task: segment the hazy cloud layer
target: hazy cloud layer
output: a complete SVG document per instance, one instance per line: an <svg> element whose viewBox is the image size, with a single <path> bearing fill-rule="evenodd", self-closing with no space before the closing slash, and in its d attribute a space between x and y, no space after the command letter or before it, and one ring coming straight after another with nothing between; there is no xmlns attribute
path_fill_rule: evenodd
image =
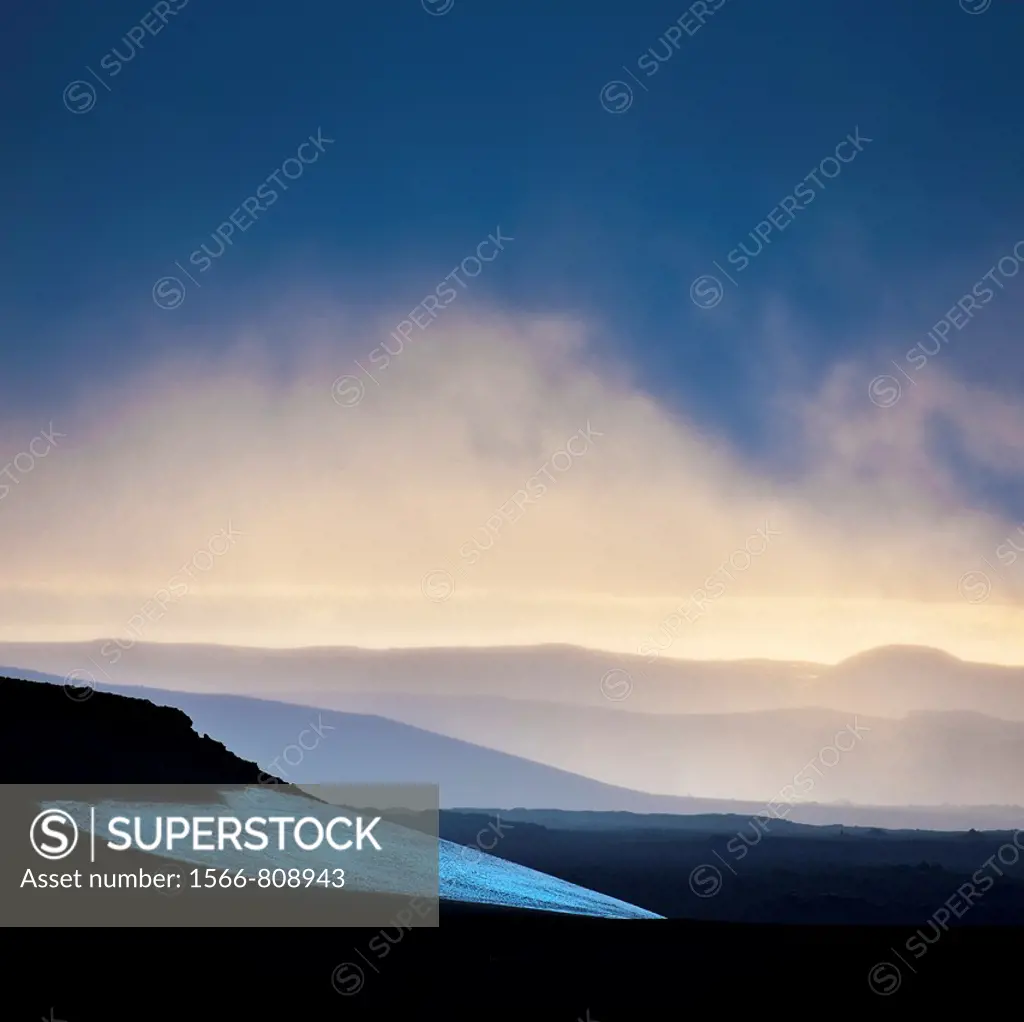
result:
<svg viewBox="0 0 1024 1022"><path fill-rule="evenodd" d="M627 367L590 354L587 323L453 308L407 343L390 334L404 314L361 325L326 305L312 316L306 306L240 319L231 354L207 361L174 356L164 334L147 372L84 390L81 404L53 413L56 445L13 480L0 503L3 639L54 640L137 634L145 640L390 646L565 642L632 653L655 638L666 656L725 657L764 656L832 662L868 646L894 642L931 644L974 659L1024 663L1024 569L1004 548L1019 523L984 506L938 440L951 429L967 458L991 473L1018 474L1024 462L1024 412L1001 397L956 382L937 364L891 407L879 407L868 397L874 366L838 366L814 392L764 393L765 407L785 407L800 470L771 479L678 410L661 407L635 387ZM6 463L51 425L51 421L5 423L0 438ZM346 375L360 379L366 392L352 405L353 384L334 385ZM974 570L990 579L984 599L979 580L960 581Z"/></svg>

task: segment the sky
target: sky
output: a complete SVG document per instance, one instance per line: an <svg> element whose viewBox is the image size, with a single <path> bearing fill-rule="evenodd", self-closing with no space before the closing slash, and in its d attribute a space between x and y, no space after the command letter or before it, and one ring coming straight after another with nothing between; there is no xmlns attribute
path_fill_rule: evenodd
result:
<svg viewBox="0 0 1024 1022"><path fill-rule="evenodd" d="M0 420L0 640L52 642L131 634L152 641L387 647L565 642L609 650L701 658L771 657L832 663L877 644L926 643L970 659L1024 665L1024 348L1024 197L1017 75L1024 9L1010 0L764 5L732 0L682 5L641 0L625 9L503 0L395 0L382 6L293 2L284 9L172 0L148 7L112 0L100 10L36 6L7 14L0 62L8 157L3 163Z"/></svg>

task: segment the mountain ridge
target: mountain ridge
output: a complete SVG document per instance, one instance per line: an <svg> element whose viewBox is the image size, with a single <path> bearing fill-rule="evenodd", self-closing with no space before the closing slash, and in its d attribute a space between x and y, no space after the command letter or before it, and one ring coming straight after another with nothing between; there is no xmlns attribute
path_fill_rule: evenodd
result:
<svg viewBox="0 0 1024 1022"><path fill-rule="evenodd" d="M123 694L141 693L147 701L182 708L194 723L269 771L286 756L283 770L274 771L295 784L429 781L441 785L443 806L525 806L550 809L684 814L711 813L763 814L775 793L770 791L763 799L733 799L652 793L628 787L377 715L342 712L243 696L176 692L136 688ZM1017 825L1024 814L1016 798L1004 809L992 806L999 799L983 799L951 805L950 797L927 804L909 802L885 805L874 803L845 804L829 797L823 781L800 803L785 811L785 818L795 822L953 830L972 828L998 830ZM311 739L304 753L297 745L299 734L313 724L324 730L324 743ZM803 758L793 766L777 760L780 777L792 779ZM939 760L947 758L941 746L933 753ZM979 764L978 776L987 777L985 764ZM883 745L882 768L888 763ZM611 723L622 719L609 712Z"/></svg>

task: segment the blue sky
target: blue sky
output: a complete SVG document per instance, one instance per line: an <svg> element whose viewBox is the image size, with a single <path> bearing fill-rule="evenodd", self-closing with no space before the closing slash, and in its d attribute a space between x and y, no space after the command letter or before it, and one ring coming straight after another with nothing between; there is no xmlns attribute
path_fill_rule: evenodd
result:
<svg viewBox="0 0 1024 1022"><path fill-rule="evenodd" d="M685 5L640 0L627 9L582 3L458 2L444 16L430 16L418 2L328 5L298 0L285 9L190 0L111 78L99 65L149 10L136 3L18 13L4 40L8 157L3 166L5 265L0 303L7 340L7 400L57 401L68 382L139 357L130 332L114 331L84 350L74 338L76 324L164 316L149 300L150 283L190 252L318 126L338 142L219 264L204 293L177 310L179 321L212 321L262 279L316 266L336 277L338 294L365 300L406 288L411 298L497 223L519 239L517 251L483 286L515 307L578 307L612 322L638 371L657 389L708 396L701 411L742 428L745 393L765 381L742 355L744 326L773 300L791 305L814 335L799 354L808 371L819 371L877 324L911 332L945 312L945 295L1024 232L1024 139L1020 138L1016 76L1024 10L1003 0L972 17L953 0L774 5L728 0L636 92L632 108L617 117L601 109L599 89L623 73L680 18L694 25ZM855 126L875 141L750 269L728 315L700 314L687 301L689 282L732 248ZM75 116L61 102L66 83L91 78L87 65L107 81L90 113Z"/></svg>
<svg viewBox="0 0 1024 1022"><path fill-rule="evenodd" d="M440 0L334 5L302 0L281 7L174 0L151 7L115 0L101 6L18 11L2 39L7 158L2 166L4 263L0 286L5 416L45 423L82 395L117 394L120 381L166 357L212 358L233 345L241 319L262 320L264 306L312 291L358 316L411 307L497 227L515 240L472 286L472 303L516 315L551 313L593 322L590 344L626 367L637 390L782 482L799 474L816 436L785 396L800 392L828 412L827 380L846 362L862 364L861 403L872 414L867 385L874 375L910 371L905 353L1024 236L1024 141L1019 130L1019 49L1024 36L1024 7L1009 0L900 0L772 5L740 0L689 5L641 0L627 7L514 0ZM916 400L940 375L1013 401L1024 385L1019 329L1024 293L1024 273L1012 281L903 389ZM154 303L153 284L177 268L318 131L333 142L232 243L173 310ZM1020 518L1019 476L984 454L1003 419L968 438L964 398L952 436L937 429L925 437L980 508ZM728 257L854 131L870 140L759 253L712 309L690 300L694 279L735 264ZM284 374L293 349L287 327L275 321L270 357ZM627 110L617 81L633 89Z"/></svg>

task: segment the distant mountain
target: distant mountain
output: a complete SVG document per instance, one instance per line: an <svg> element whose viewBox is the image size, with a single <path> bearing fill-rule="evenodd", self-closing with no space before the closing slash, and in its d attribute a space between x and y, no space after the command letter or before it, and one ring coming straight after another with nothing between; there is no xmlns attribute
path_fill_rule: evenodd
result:
<svg viewBox="0 0 1024 1022"><path fill-rule="evenodd" d="M347 711L376 714L620 786L675 795L756 800L780 798L879 805L940 804L1024 804L1024 724L969 713L914 713L896 720L812 708L725 714L623 714L607 708L578 707L505 699L353 694L335 696L331 705Z"/></svg>
<svg viewBox="0 0 1024 1022"><path fill-rule="evenodd" d="M260 784L282 779L276 775L269 776L254 762L240 758L215 739L195 732L187 714L169 703L155 704L147 698L101 692L83 694L32 681L0 677L0 747L5 751L0 770L0 784L106 784L129 783L152 784Z"/></svg>
<svg viewBox="0 0 1024 1022"><path fill-rule="evenodd" d="M442 806L617 811L638 813L733 814L747 818L764 811L774 792L759 800L698 799L651 793L611 784L376 715L346 713L234 696L206 695L137 688L120 691L184 710L196 725L267 770L295 784L427 781L441 785ZM807 796L816 802L792 808L785 817L792 822L956 830L971 828L995 830L1019 825L1024 811L992 799L973 807L947 799L905 799L904 804L831 804L837 781L828 789L825 782L845 771L851 785L863 774L885 798L910 786L885 785L888 770L908 770L898 746L902 736L913 738L913 722L875 721L868 724L881 730L863 735L862 742L830 770L821 767L822 776ZM813 728L819 711L800 711L795 714L750 715L716 718L681 718L694 737L705 732L708 753L724 763L730 753L716 748L727 736L734 755L742 754L742 741L774 742L787 717L796 716L798 728L781 735L789 741L798 733L807 750L776 748L773 762L786 784L822 747ZM1003 722L971 718L980 729L959 759L969 780L980 787L993 769L1009 778L1008 785L1020 784L1022 759L1008 759L995 769L1001 747L998 742L986 751L998 727L1014 728ZM944 745L940 737L917 743L933 771L952 755L951 747L961 741L959 734ZM571 708L558 708L569 717L551 724L569 744L577 744L587 715ZM635 718L606 711L611 724L633 724ZM606 756L621 756L621 747L609 746ZM871 750L867 739L880 734L882 740ZM576 713L580 713L576 731L568 730ZM715 732L715 725L733 730ZM686 754L685 740L678 747Z"/></svg>
<svg viewBox="0 0 1024 1022"><path fill-rule="evenodd" d="M888 647L859 654L837 665L760 660L727 662L686 661L614 655L565 646L470 649L367 650L339 648L276 650L195 645L129 644L122 640L122 649L110 641L70 644L0 644L0 661L16 674L26 669L63 676L75 671L103 683L244 695L322 706L341 693L413 692L418 695L483 696L599 707L625 712L714 714L814 707L878 717L898 717L914 711L967 711L1024 723L1024 668L969 663L935 650L913 647Z"/></svg>
<svg viewBox="0 0 1024 1022"><path fill-rule="evenodd" d="M915 671L923 668L930 671L955 669L957 665L965 663L961 659L947 652L926 646L898 644L881 647L877 647L852 655L841 662L846 668L861 667L903 668Z"/></svg>

